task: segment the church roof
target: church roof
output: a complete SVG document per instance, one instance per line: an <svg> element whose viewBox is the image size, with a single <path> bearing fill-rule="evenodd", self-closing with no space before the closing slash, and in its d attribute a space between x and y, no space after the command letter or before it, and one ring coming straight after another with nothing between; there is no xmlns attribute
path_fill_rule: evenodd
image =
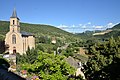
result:
<svg viewBox="0 0 120 80"><path fill-rule="evenodd" d="M21 36L35 36L33 34L28 32L23 31L19 32L23 35Z"/></svg>
<svg viewBox="0 0 120 80"><path fill-rule="evenodd" d="M17 18L20 19L17 17L17 13L15 8L14 8L11 18Z"/></svg>

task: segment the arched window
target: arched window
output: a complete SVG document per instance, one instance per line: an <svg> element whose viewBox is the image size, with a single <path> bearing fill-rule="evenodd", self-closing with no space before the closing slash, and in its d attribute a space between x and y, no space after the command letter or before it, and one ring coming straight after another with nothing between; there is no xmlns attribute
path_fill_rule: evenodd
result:
<svg viewBox="0 0 120 80"><path fill-rule="evenodd" d="M13 26L15 24L15 20L13 20Z"/></svg>
<svg viewBox="0 0 120 80"><path fill-rule="evenodd" d="M12 37L12 44L16 44L16 35L13 34Z"/></svg>

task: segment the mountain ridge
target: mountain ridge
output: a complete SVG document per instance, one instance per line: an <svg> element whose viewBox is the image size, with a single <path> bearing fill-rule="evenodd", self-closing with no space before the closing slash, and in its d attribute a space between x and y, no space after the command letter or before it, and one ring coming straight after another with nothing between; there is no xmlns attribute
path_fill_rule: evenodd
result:
<svg viewBox="0 0 120 80"><path fill-rule="evenodd" d="M91 31L86 31L82 33L77 33L76 35L80 36L82 39L87 39L96 38L101 39L110 38L111 36L115 37L120 36L120 23L116 25L111 28L109 28L105 30L101 30L97 31L99 30Z"/></svg>

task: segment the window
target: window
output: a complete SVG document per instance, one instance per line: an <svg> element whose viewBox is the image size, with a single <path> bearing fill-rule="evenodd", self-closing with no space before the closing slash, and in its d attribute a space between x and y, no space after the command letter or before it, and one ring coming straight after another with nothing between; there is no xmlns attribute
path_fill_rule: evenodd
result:
<svg viewBox="0 0 120 80"><path fill-rule="evenodd" d="M14 29L13 27L13 31L14 33Z"/></svg>
<svg viewBox="0 0 120 80"><path fill-rule="evenodd" d="M13 34L12 37L12 44L16 44L16 35Z"/></svg>
<svg viewBox="0 0 120 80"><path fill-rule="evenodd" d="M13 20L13 26L15 24L15 20Z"/></svg>

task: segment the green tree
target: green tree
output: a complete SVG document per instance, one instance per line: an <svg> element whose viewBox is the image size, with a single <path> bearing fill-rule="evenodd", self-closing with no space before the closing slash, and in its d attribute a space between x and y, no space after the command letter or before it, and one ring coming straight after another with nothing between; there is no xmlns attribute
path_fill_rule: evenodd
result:
<svg viewBox="0 0 120 80"><path fill-rule="evenodd" d="M120 43L117 43L120 41L119 38L115 40L112 36L109 40L109 41L101 43L97 43L91 47L92 56L89 59L86 66L85 67L85 74L87 79L98 80L104 80L102 79L109 80L119 80L120 78L120 72L117 71L120 71L120 67L119 69L120 65L119 66L120 62L120 47L119 45Z"/></svg>
<svg viewBox="0 0 120 80"><path fill-rule="evenodd" d="M28 49L26 53L26 56L27 62L31 64L34 63L37 58L38 55L37 50L33 49L34 48L30 49L28 46Z"/></svg>
<svg viewBox="0 0 120 80"><path fill-rule="evenodd" d="M18 53L16 53L16 61L17 65L20 64L26 63L27 61L27 59L26 54L21 55Z"/></svg>
<svg viewBox="0 0 120 80"><path fill-rule="evenodd" d="M17 64L27 63L31 64L34 63L38 56L38 54L37 50L32 48L31 50L28 46L28 51L27 49L26 54L20 55L18 52L16 55L17 60Z"/></svg>
<svg viewBox="0 0 120 80"><path fill-rule="evenodd" d="M74 74L75 69L72 67L65 61L63 56L59 55L50 54L42 52L39 52L38 59L32 64L28 66L28 64L24 64L23 67L25 69L27 69L30 74L33 73L37 75L46 80L67 80L69 75Z"/></svg>
<svg viewBox="0 0 120 80"><path fill-rule="evenodd" d="M44 52L44 47L39 44L38 44L36 49Z"/></svg>

